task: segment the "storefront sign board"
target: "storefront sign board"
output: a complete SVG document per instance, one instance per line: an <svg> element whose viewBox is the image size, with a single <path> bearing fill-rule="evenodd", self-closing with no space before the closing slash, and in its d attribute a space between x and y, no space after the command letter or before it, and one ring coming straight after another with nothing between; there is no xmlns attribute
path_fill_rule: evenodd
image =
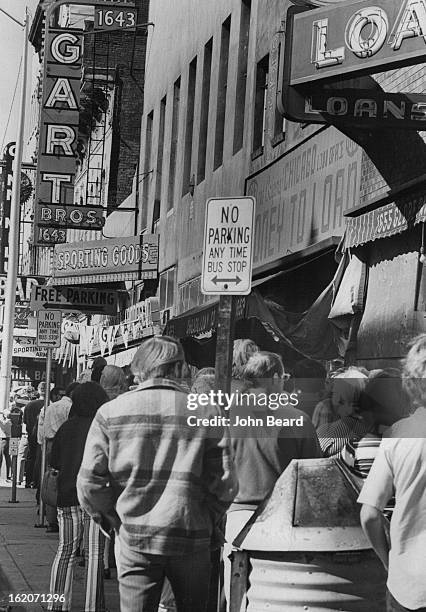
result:
<svg viewBox="0 0 426 612"><path fill-rule="evenodd" d="M39 227L70 229L80 229L101 230L105 223L104 215L105 208L98 206L83 206L60 204L45 204L40 201L39 206L40 210L38 223ZM43 235L43 230L40 234Z"/></svg>
<svg viewBox="0 0 426 612"><path fill-rule="evenodd" d="M45 359L47 355L47 350L43 348L37 346L36 339L35 337L18 337L14 339L12 357L21 357L33 359Z"/></svg>
<svg viewBox="0 0 426 612"><path fill-rule="evenodd" d="M158 265L158 235L150 234L145 235L75 243L55 246L53 276L56 284L64 284L69 278L73 278L73 284L87 284L88 279L94 279L90 282L102 282L108 280L123 280L157 278Z"/></svg>
<svg viewBox="0 0 426 612"><path fill-rule="evenodd" d="M35 213L35 223L36 227L35 240L37 244L62 243L66 241L66 229L57 229L53 232L46 231L39 226L41 215L41 207L42 203L65 204L73 204L74 186L74 179L76 171L76 153L79 119L79 108L82 55L82 33L76 30L70 30L50 28L47 33L45 45L43 92L40 129L40 141L37 171L37 185Z"/></svg>
<svg viewBox="0 0 426 612"><path fill-rule="evenodd" d="M206 208L201 289L202 293L209 295L246 295L250 293L251 286L253 248L253 235L255 208L255 199L251 196L236 198L212 198L207 201Z"/></svg>
<svg viewBox="0 0 426 612"><path fill-rule="evenodd" d="M426 1L422 0L362 0L355 2L347 2L333 6L295 13L294 6L287 15L287 22L294 21L292 28L291 85L299 85L318 80L377 72L424 62L426 58Z"/></svg>
<svg viewBox="0 0 426 612"><path fill-rule="evenodd" d="M330 128L319 130L316 135L263 170L247 179L246 184L246 193L256 198L256 205L253 266L255 270L287 255L295 253L330 237L343 235L345 226L344 213L358 205L361 170L361 148L334 128Z"/></svg>

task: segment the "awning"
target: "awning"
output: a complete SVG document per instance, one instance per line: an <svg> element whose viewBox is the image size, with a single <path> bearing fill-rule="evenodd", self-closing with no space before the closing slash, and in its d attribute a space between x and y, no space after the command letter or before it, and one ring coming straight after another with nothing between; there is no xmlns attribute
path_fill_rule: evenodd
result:
<svg viewBox="0 0 426 612"><path fill-rule="evenodd" d="M236 313L235 338L249 337L265 350L279 352L289 360L293 361L303 359L306 355L297 350L279 329L271 312L262 296L254 290L250 295L237 297ZM170 320L164 329L163 334L180 338L185 349L187 361L198 367L204 367L214 365L214 358L216 347L215 333L218 319L218 301L195 308Z"/></svg>
<svg viewBox="0 0 426 612"><path fill-rule="evenodd" d="M237 297L235 338L252 338L262 349L280 353L290 363L308 357L315 359L332 359L340 356L342 332L328 318L336 291L339 286L345 265L346 257L342 259L332 280L305 313L289 313L283 310L281 306L265 298L255 289L249 296ZM218 319L218 302L214 302L193 309L170 320L162 333L180 338L185 349L187 358L190 363L202 367L213 365L216 346L215 332ZM284 282L288 270L279 272L268 277L254 281L253 285L258 286L275 278L280 283Z"/></svg>
<svg viewBox="0 0 426 612"><path fill-rule="evenodd" d="M392 236L398 234L419 223L426 221L426 193L418 193L399 198L395 201L356 217L347 218L346 232L344 246L345 249L361 245L378 239Z"/></svg>
<svg viewBox="0 0 426 612"><path fill-rule="evenodd" d="M111 355L106 357L107 365L114 365L119 367L123 367L131 363L135 354L139 348L140 344L133 347Z"/></svg>

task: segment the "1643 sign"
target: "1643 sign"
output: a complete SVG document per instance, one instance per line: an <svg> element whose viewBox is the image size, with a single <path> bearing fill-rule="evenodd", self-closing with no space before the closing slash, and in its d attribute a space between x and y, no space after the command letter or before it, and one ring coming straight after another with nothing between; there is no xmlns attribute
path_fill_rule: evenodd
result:
<svg viewBox="0 0 426 612"><path fill-rule="evenodd" d="M104 7L95 7L95 13L94 30L109 31L120 30L133 31L136 29L137 17L137 9L131 6L126 6L124 10L118 7L111 9Z"/></svg>

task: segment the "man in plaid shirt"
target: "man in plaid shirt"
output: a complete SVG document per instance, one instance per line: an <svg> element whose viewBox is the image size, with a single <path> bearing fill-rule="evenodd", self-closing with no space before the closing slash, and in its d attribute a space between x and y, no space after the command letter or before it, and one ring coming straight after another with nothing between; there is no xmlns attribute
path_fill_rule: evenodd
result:
<svg viewBox="0 0 426 612"><path fill-rule="evenodd" d="M210 551L211 539L216 527L236 494L236 483L231 460L228 433L224 427L189 426L188 417L195 414L206 419L221 415L216 405L200 406L196 412L188 411L187 392L178 382L182 374L184 355L180 342L164 336L149 339L140 347L133 360L132 371L143 383L137 388L102 406L93 421L87 440L77 484L80 504L95 519L114 526L118 535L119 556L117 560L122 612L157 611L165 576L170 580L179 612L203 612L207 607L210 570Z"/></svg>

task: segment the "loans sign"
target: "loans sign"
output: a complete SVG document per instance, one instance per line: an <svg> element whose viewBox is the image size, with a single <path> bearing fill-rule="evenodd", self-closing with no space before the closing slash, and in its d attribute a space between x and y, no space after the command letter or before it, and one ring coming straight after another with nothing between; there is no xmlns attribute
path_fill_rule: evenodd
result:
<svg viewBox="0 0 426 612"><path fill-rule="evenodd" d="M255 201L253 197L234 198L212 198L207 201L205 227L201 287L202 293L209 295L231 294L246 295L250 293L251 288L253 231L254 225Z"/></svg>
<svg viewBox="0 0 426 612"><path fill-rule="evenodd" d="M46 37L45 48L43 93L41 115L39 154L37 172L37 200L35 208L35 218L36 230L35 241L39 244L66 242L66 227L56 228L50 232L40 226L42 222L42 204L73 205L74 181L76 170L76 151L78 132L81 70L82 64L82 35L79 31L50 28Z"/></svg>
<svg viewBox="0 0 426 612"><path fill-rule="evenodd" d="M291 9L286 20L291 22L293 46L291 61L291 85L298 85L332 77L340 77L362 73L371 73L424 62L426 58L426 0L377 0L373 2L369 0L363 0L358 2L344 3L319 9L304 11L295 15Z"/></svg>

